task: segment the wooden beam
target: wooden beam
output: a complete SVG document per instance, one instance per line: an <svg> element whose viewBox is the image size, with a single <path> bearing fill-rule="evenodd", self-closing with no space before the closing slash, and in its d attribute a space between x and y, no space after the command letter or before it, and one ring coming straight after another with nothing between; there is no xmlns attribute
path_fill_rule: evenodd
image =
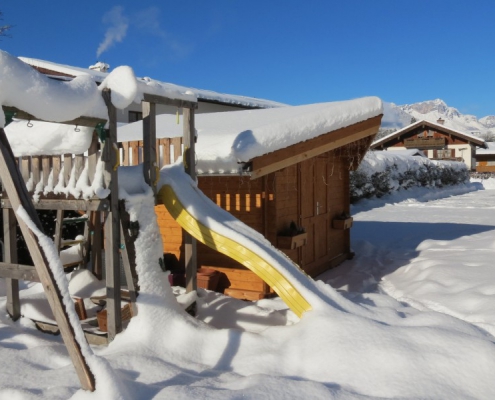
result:
<svg viewBox="0 0 495 400"><path fill-rule="evenodd" d="M143 96L143 100L146 102L164 105L174 106L179 108L198 109L198 103L196 102L184 100L176 99L172 99L158 95L148 94L144 93Z"/></svg>
<svg viewBox="0 0 495 400"><path fill-rule="evenodd" d="M95 390L95 378L82 354L80 345L75 338L74 328L70 323L66 307L63 303L61 291L48 264L47 257L36 236L22 219L18 217L18 222L37 271L39 277L63 339L73 363L83 389L90 390ZM3 128L0 128L0 178L13 206L14 210L18 210L21 206L26 212L36 228L43 232L41 223L32 203L18 168L11 148Z"/></svg>
<svg viewBox="0 0 495 400"><path fill-rule="evenodd" d="M83 211L108 211L110 206L109 199L79 200L76 199L70 200L65 199L65 194L63 197L55 199L41 199L34 205L35 209L42 210L66 210ZM12 203L8 198L4 198L1 200L2 204L2 208L12 208Z"/></svg>
<svg viewBox="0 0 495 400"><path fill-rule="evenodd" d="M153 190L154 194L156 194L156 184L155 186L157 175L156 148L156 103L142 102L143 121L143 172L145 181Z"/></svg>
<svg viewBox="0 0 495 400"><path fill-rule="evenodd" d="M3 231L4 247L3 262L6 264L17 263L17 226L14 212L11 210L3 209ZM7 268L0 266L0 276L7 278L6 282L7 286L7 311L14 321L20 318L19 284L18 279L23 279L13 274L6 276L2 276L2 272L6 272Z"/></svg>
<svg viewBox="0 0 495 400"><path fill-rule="evenodd" d="M16 113L14 117L18 119L22 119L30 121L40 121L57 123L62 124L82 126L95 127L99 123L105 123L106 120L99 118L83 116L69 121L64 121L60 122L43 120L15 107L6 106L2 106L4 112L11 112Z"/></svg>
<svg viewBox="0 0 495 400"><path fill-rule="evenodd" d="M194 111L187 108L183 109L183 141L185 150L184 158L185 170L191 177L191 179L196 180L195 161L195 130ZM186 291L189 292L197 289L197 243L195 238L185 231L184 232L184 248L185 260L186 282Z"/></svg>
<svg viewBox="0 0 495 400"><path fill-rule="evenodd" d="M255 179L284 168L325 153L332 150L346 145L368 136L375 135L380 127L381 115L362 122L324 134L312 139L267 154L253 159L252 164L253 170L251 174L251 179Z"/></svg>
<svg viewBox="0 0 495 400"><path fill-rule="evenodd" d="M12 263L6 261L4 262L0 262L0 278L10 278L13 280L23 280L37 282L41 282L35 267L33 266L24 265ZM13 314L9 310L9 313L14 320L16 319ZM21 315L19 314L17 318Z"/></svg>
<svg viewBox="0 0 495 400"><path fill-rule="evenodd" d="M108 340L112 341L118 333L122 331L121 304L120 261L120 219L118 193L119 193L118 180L117 150L117 126L116 109L111 101L111 91L105 88L102 93L106 106L107 104L109 119L109 134L105 142L105 173L108 187L110 191L110 209L106 216L104 228L105 232L105 262L107 297L107 318Z"/></svg>

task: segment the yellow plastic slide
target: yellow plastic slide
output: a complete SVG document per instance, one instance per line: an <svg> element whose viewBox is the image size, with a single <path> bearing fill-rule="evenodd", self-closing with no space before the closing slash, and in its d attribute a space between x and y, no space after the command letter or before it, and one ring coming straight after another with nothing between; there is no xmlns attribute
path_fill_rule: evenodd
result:
<svg viewBox="0 0 495 400"><path fill-rule="evenodd" d="M279 295L295 314L301 317L304 312L313 309L309 303L289 281L286 277L252 250L246 248L237 242L216 232L213 231L197 220L186 210L173 189L170 185L164 185L160 190L157 197L159 202L165 205L168 211L179 224L182 228L199 241L237 261L252 271L267 283ZM274 247L272 251L278 251Z"/></svg>

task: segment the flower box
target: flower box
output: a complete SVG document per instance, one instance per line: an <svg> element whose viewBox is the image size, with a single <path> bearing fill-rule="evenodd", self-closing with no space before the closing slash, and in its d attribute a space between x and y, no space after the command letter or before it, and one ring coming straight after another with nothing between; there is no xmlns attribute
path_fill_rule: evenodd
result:
<svg viewBox="0 0 495 400"><path fill-rule="evenodd" d="M98 329L103 332L107 332L107 310L105 309L97 313ZM121 310L121 318L123 322L131 319L132 315L132 309L130 304L128 302Z"/></svg>
<svg viewBox="0 0 495 400"><path fill-rule="evenodd" d="M220 272L216 270L207 268L199 268L197 272L197 287L214 291L217 289L218 284L220 277Z"/></svg>
<svg viewBox="0 0 495 400"><path fill-rule="evenodd" d="M277 245L278 249L293 250L302 246L306 245L307 241L307 233L303 233L292 236L277 236Z"/></svg>
<svg viewBox="0 0 495 400"><path fill-rule="evenodd" d="M352 227L353 223L353 218L351 217L349 217L344 219L340 218L337 218L332 220L332 227L335 229L344 230L349 229Z"/></svg>

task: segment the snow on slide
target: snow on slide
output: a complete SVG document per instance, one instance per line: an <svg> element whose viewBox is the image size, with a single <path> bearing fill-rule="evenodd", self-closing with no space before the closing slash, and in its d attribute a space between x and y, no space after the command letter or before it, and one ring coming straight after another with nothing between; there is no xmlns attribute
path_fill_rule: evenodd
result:
<svg viewBox="0 0 495 400"><path fill-rule="evenodd" d="M188 232L199 241L239 262L264 280L282 298L295 314L301 317L304 312L313 309L299 288L300 284L311 279L291 259L274 247L260 234L249 227L215 204L201 192L190 178L183 170L182 164L176 164L162 170L160 184L162 185L157 197L177 222Z"/></svg>

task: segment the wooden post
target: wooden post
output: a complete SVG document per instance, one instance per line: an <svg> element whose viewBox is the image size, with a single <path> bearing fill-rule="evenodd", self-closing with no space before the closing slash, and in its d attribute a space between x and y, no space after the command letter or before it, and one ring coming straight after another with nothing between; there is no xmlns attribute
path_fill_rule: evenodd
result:
<svg viewBox="0 0 495 400"><path fill-rule="evenodd" d="M116 109L111 101L111 91L105 88L102 93L103 97L108 109L109 121L109 134L105 141L103 159L105 162L105 171L106 179L110 193L110 210L106 213L105 226L105 263L107 294L107 318L108 340L111 341L115 338L116 334L122 331L121 306L120 260L120 217L119 213L118 188L117 128Z"/></svg>
<svg viewBox="0 0 495 400"><path fill-rule="evenodd" d="M183 108L183 124L184 154L184 158L183 160L186 173L190 175L193 180L196 180L195 161L195 135L194 112L191 108ZM187 292L193 291L197 289L197 242L191 235L184 231L184 246L186 278L186 288Z"/></svg>
<svg viewBox="0 0 495 400"><path fill-rule="evenodd" d="M4 242L4 247L3 262L8 263L15 264L18 262L17 257L16 231L17 226L14 211L11 209L3 209L3 220ZM14 321L20 318L19 281L16 279L6 278L7 290L7 311Z"/></svg>
<svg viewBox="0 0 495 400"><path fill-rule="evenodd" d="M56 222L55 226L54 243L57 250L58 251L60 251L62 239L63 219L64 211L60 209L56 211Z"/></svg>
<svg viewBox="0 0 495 400"><path fill-rule="evenodd" d="M91 242L91 258L92 272L100 281L103 277L102 268L102 222L101 224L102 213L98 211L90 211L90 217L88 221L89 225L89 239Z"/></svg>
<svg viewBox="0 0 495 400"><path fill-rule="evenodd" d="M38 239L22 219L18 217L18 221L41 282L63 339L76 370L83 389L90 390L95 390L95 379L81 352L81 348L75 337L74 327L70 324L68 314L62 300L62 295L50 268L44 251L39 244ZM0 128L0 177L12 206L13 210L17 210L22 206L36 227L42 232L43 228L18 169L9 143L3 128Z"/></svg>
<svg viewBox="0 0 495 400"><path fill-rule="evenodd" d="M145 181L153 190L154 194L156 194L156 188L155 184L157 176L156 147L156 104L142 101L143 123L143 172Z"/></svg>

